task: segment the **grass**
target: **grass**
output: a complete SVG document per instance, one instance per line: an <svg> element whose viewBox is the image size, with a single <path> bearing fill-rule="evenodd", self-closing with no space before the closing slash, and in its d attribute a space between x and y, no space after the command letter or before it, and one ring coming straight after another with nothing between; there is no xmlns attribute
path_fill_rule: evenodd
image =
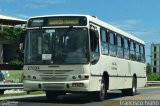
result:
<svg viewBox="0 0 160 106"><path fill-rule="evenodd" d="M34 95L45 94L45 92L43 91L33 91L35 92L30 92L30 94L27 94L27 92L20 93L12 94L8 94L0 95L0 98L5 97L10 97L21 96L30 95Z"/></svg>
<svg viewBox="0 0 160 106"><path fill-rule="evenodd" d="M12 70L8 71L9 72L4 75L6 81L15 82L13 83L18 83L22 82L22 72L24 71L20 70L13 70L11 71Z"/></svg>

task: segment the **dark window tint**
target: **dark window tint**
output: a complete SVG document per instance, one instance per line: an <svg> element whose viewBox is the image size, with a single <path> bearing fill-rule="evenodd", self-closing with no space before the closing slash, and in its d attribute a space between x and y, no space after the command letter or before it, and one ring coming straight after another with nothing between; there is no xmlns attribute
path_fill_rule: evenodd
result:
<svg viewBox="0 0 160 106"><path fill-rule="evenodd" d="M145 50L143 45L140 45L140 52L141 62L145 62Z"/></svg>
<svg viewBox="0 0 160 106"><path fill-rule="evenodd" d="M139 44L136 44L136 52L139 53L140 53L140 49Z"/></svg>
<svg viewBox="0 0 160 106"><path fill-rule="evenodd" d="M120 35L118 35L117 38L117 46L122 47L122 40Z"/></svg>
<svg viewBox="0 0 160 106"><path fill-rule="evenodd" d="M119 34L117 37L117 57L123 58L124 55L123 50L123 45L122 41L124 40L122 38Z"/></svg>
<svg viewBox="0 0 160 106"><path fill-rule="evenodd" d="M130 50L133 51L134 51L134 44L132 40L130 43Z"/></svg>
<svg viewBox="0 0 160 106"><path fill-rule="evenodd" d="M139 63L141 60L140 51L140 47L138 43L136 43L136 59Z"/></svg>
<svg viewBox="0 0 160 106"><path fill-rule="evenodd" d="M155 52L154 56L155 60L157 58L156 54Z"/></svg>
<svg viewBox="0 0 160 106"><path fill-rule="evenodd" d="M102 54L108 54L109 53L108 48L108 40L107 31L102 29L101 30L101 50Z"/></svg>
<svg viewBox="0 0 160 106"><path fill-rule="evenodd" d="M129 43L128 39L124 38L124 57L125 59L129 59Z"/></svg>
<svg viewBox="0 0 160 106"><path fill-rule="evenodd" d="M110 52L111 57L112 56L116 56L116 43L115 39L116 41L115 35L115 33L114 35L111 31L109 34L110 40L110 47L109 45L110 49L109 48Z"/></svg>
<svg viewBox="0 0 160 106"><path fill-rule="evenodd" d="M109 35L110 39L110 44L114 44L114 34L113 33L109 33L110 37Z"/></svg>
<svg viewBox="0 0 160 106"><path fill-rule="evenodd" d="M98 31L96 30L92 30L91 28L90 32L90 36L91 48L92 53L93 52L97 52L98 53L99 52L98 39L96 34L98 34Z"/></svg>
<svg viewBox="0 0 160 106"><path fill-rule="evenodd" d="M135 44L132 40L130 43L130 59L132 60L136 60L135 51Z"/></svg>
<svg viewBox="0 0 160 106"><path fill-rule="evenodd" d="M154 52L156 52L156 45L154 48Z"/></svg>
<svg viewBox="0 0 160 106"><path fill-rule="evenodd" d="M101 41L103 42L107 42L107 34L105 30L101 30Z"/></svg>
<svg viewBox="0 0 160 106"><path fill-rule="evenodd" d="M155 67L157 64L155 60L154 63Z"/></svg>
<svg viewBox="0 0 160 106"><path fill-rule="evenodd" d="M153 73L156 73L157 69L156 71L156 67L153 67Z"/></svg>

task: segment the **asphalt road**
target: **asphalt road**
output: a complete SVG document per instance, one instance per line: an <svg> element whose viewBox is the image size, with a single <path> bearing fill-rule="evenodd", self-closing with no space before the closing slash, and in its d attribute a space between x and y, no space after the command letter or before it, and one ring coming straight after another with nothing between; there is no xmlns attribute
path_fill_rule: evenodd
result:
<svg viewBox="0 0 160 106"><path fill-rule="evenodd" d="M0 106L114 106L125 105L126 101L130 101L134 101L143 100L143 103L146 103L146 106L160 106L160 101L158 102L154 102L156 104L153 104L153 102L146 102L148 100L160 100L160 88L141 88L143 89L138 89L138 92L136 96L123 96L120 91L110 91L106 97L105 101L99 102L94 101L94 98L90 98L88 95L78 94L69 94L61 96L58 97L57 100L51 101L47 100L45 96L45 95L38 96L34 97L29 97L14 99L4 100L0 100ZM136 105L132 103L132 105L130 102L130 106L134 106ZM142 103L142 101L136 103L141 103L140 106ZM6 105L9 104L11 105Z"/></svg>

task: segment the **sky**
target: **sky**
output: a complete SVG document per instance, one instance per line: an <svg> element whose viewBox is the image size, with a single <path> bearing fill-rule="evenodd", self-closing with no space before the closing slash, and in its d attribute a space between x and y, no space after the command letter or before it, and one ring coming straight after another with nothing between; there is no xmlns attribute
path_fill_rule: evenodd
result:
<svg viewBox="0 0 160 106"><path fill-rule="evenodd" d="M36 16L44 15L61 14L85 14L97 16L100 19L125 31L145 41L146 45L146 56L147 62L150 62L150 47L152 42L160 43L160 0L0 0L0 14L23 19L28 19L29 17Z"/></svg>

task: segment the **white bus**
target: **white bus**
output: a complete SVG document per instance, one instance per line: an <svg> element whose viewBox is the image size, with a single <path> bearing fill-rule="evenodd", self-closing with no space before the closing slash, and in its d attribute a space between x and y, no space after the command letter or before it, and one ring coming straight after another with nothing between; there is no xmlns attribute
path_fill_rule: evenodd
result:
<svg viewBox="0 0 160 106"><path fill-rule="evenodd" d="M93 16L85 15L74 15L69 14L67 15L57 15L43 16L33 17L28 20L27 28L27 32L25 38L25 48L24 83L24 90L28 91L32 91L41 90L46 92L46 97L49 99L55 99L59 95L67 93L88 93L94 96L97 100L104 100L107 90L122 90L123 94L131 95L135 95L138 87L145 87L146 77L145 50L145 45L143 41L113 26L100 20Z"/></svg>

